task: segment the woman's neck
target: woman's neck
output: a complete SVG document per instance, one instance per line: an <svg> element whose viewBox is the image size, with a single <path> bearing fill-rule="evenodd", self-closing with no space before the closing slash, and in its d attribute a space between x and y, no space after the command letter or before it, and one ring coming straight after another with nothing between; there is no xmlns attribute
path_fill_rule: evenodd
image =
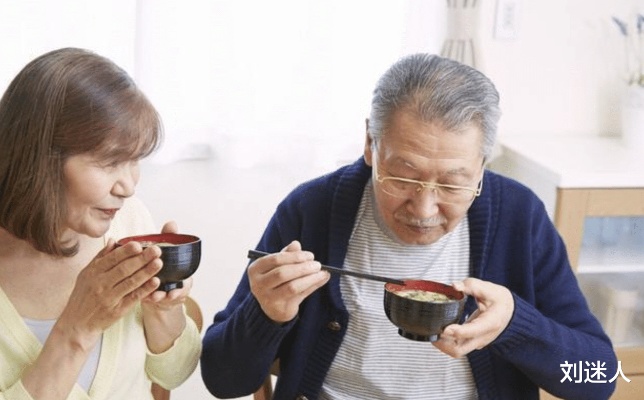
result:
<svg viewBox="0 0 644 400"><path fill-rule="evenodd" d="M38 251L28 242L17 238L5 230L0 228L0 285L21 315L25 317L36 319L55 319L63 309L72 290L78 273L87 265L102 247L103 240L80 236L79 252L71 257L63 257L55 256Z"/></svg>

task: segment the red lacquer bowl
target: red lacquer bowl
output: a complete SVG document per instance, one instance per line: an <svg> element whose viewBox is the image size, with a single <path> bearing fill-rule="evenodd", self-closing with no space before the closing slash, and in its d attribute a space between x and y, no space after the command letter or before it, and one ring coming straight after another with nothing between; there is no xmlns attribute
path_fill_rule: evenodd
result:
<svg viewBox="0 0 644 400"><path fill-rule="evenodd" d="M183 287L183 280L191 276L197 269L199 265L201 256L201 239L192 235L169 233L161 233L127 237L120 239L116 244L120 246L132 241L137 241L144 247L152 245L158 245L162 253L160 258L163 262L163 267L156 275L161 281L159 289L167 292L174 289Z"/></svg>
<svg viewBox="0 0 644 400"><path fill-rule="evenodd" d="M438 340L443 329L448 325L459 322L462 315L467 295L451 286L437 282L425 280L405 280L405 286L392 283L384 284L384 307L386 315L393 324L399 328L398 333L402 336L411 340L432 342ZM419 290L438 293L448 296L450 300L443 302L424 301L401 296L395 293L406 290Z"/></svg>

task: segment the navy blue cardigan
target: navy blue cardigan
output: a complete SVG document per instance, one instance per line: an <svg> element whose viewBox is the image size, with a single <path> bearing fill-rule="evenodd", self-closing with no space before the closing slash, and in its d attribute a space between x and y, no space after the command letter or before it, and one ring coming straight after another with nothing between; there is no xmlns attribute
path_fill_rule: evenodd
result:
<svg viewBox="0 0 644 400"><path fill-rule="evenodd" d="M605 363L604 380L612 378L617 368L617 360L610 341L589 309L571 269L563 242L549 218L541 201L527 188L508 178L486 171L481 196L476 199L468 211L470 232L471 276L503 285L513 292L515 311L509 325L493 343L468 355L480 399L538 399L538 386L565 399L608 399L616 383L576 383L565 380L560 363ZM275 358L280 358L280 373L274 393L275 399L316 398L345 333L349 316L342 302L338 275L332 275L330 282L307 298L301 305L298 318L284 325L274 323L265 316L250 291L248 279L245 273L225 309L216 314L204 337L201 364L202 377L209 391L219 398L241 397L254 392L264 381ZM293 240L300 240L303 248L313 252L317 260L325 264L342 267L364 187L371 175L371 169L362 158L352 164L299 186L279 205L258 245L259 250L276 253ZM476 308L471 297L466 305L466 316Z"/></svg>

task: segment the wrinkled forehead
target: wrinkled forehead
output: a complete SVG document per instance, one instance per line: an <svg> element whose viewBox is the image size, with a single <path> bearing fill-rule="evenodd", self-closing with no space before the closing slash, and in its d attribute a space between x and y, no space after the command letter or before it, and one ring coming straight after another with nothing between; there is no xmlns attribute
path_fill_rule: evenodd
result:
<svg viewBox="0 0 644 400"><path fill-rule="evenodd" d="M387 123L384 134L374 143L385 152L408 151L435 156L457 154L467 158L480 158L483 139L483 131L474 121L461 124L455 127L445 124L441 119L423 119L417 113L406 110L402 110L392 114Z"/></svg>

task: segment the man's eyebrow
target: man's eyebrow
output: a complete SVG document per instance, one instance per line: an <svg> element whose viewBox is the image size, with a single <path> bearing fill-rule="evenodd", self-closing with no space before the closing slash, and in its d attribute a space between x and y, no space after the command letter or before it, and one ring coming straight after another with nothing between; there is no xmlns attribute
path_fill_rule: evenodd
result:
<svg viewBox="0 0 644 400"><path fill-rule="evenodd" d="M464 176L469 175L469 172L467 168L463 167L458 167L450 169L449 169L441 173L441 175L460 176ZM410 168L414 170L419 171L420 169L410 162L402 159L398 159L401 163Z"/></svg>
<svg viewBox="0 0 644 400"><path fill-rule="evenodd" d="M424 170L416 165L411 161L405 158L398 156L394 156L390 162L390 166L394 165L398 165L406 167L411 169L415 171L424 172ZM467 167L459 166L443 171L439 171L440 175L447 176L460 176L469 177L471 174Z"/></svg>
<svg viewBox="0 0 644 400"><path fill-rule="evenodd" d="M457 167L459 168L454 168L446 171L447 174L450 175L468 175L468 171L469 172L466 168L462 167Z"/></svg>

